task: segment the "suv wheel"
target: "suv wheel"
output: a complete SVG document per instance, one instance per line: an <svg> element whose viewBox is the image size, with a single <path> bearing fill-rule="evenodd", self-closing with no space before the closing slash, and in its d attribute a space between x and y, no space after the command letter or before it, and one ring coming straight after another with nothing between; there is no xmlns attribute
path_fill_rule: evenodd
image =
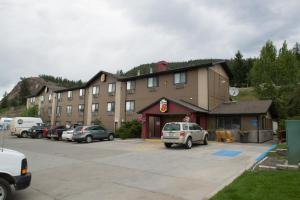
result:
<svg viewBox="0 0 300 200"><path fill-rule="evenodd" d="M26 138L28 135L29 134L25 131L24 130L21 134L22 139L23 138Z"/></svg>
<svg viewBox="0 0 300 200"><path fill-rule="evenodd" d="M43 137L42 134L38 134L37 137L39 139L41 139Z"/></svg>
<svg viewBox="0 0 300 200"><path fill-rule="evenodd" d="M10 199L11 195L11 189L10 185L5 179L1 178L0 179L0 200L6 200Z"/></svg>
<svg viewBox="0 0 300 200"><path fill-rule="evenodd" d="M165 147L167 148L171 148L172 144L173 143L164 143Z"/></svg>
<svg viewBox="0 0 300 200"><path fill-rule="evenodd" d="M208 145L208 136L206 134L203 142L204 145Z"/></svg>
<svg viewBox="0 0 300 200"><path fill-rule="evenodd" d="M93 141L91 136L87 136L86 138L86 142L89 143L91 143Z"/></svg>
<svg viewBox="0 0 300 200"><path fill-rule="evenodd" d="M186 142L185 147L187 149L191 149L192 147L192 138L190 137L189 136Z"/></svg>
<svg viewBox="0 0 300 200"><path fill-rule="evenodd" d="M110 134L108 137L109 142L110 141L114 140L114 138L113 134Z"/></svg>

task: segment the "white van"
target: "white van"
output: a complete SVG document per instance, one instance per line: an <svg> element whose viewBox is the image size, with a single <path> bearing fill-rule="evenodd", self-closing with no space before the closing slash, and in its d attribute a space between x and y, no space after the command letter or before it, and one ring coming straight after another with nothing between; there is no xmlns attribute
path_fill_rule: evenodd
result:
<svg viewBox="0 0 300 200"><path fill-rule="evenodd" d="M0 129L7 130L10 123L11 123L12 119L13 118L1 117L0 120Z"/></svg>
<svg viewBox="0 0 300 200"><path fill-rule="evenodd" d="M28 132L31 127L34 126L44 123L43 122L41 118L29 117L14 117L10 124L10 129L11 135L14 135L18 137L26 137L28 136Z"/></svg>

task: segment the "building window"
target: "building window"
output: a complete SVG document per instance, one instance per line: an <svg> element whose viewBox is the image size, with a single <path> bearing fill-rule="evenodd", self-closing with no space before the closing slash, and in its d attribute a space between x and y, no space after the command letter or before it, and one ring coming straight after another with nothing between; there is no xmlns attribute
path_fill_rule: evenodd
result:
<svg viewBox="0 0 300 200"><path fill-rule="evenodd" d="M99 94L99 86L93 86L92 89L92 95L94 96L98 96Z"/></svg>
<svg viewBox="0 0 300 200"><path fill-rule="evenodd" d="M85 90L84 89L80 89L79 92L79 97L83 97L85 94Z"/></svg>
<svg viewBox="0 0 300 200"><path fill-rule="evenodd" d="M61 99L61 93L57 93L57 100L60 101Z"/></svg>
<svg viewBox="0 0 300 200"><path fill-rule="evenodd" d="M92 112L95 113L99 111L99 104L97 103L93 104L92 105Z"/></svg>
<svg viewBox="0 0 300 200"><path fill-rule="evenodd" d="M72 112L72 107L73 106L69 105L66 107L66 112L67 114L71 114Z"/></svg>
<svg viewBox="0 0 300 200"><path fill-rule="evenodd" d="M127 81L126 84L126 88L128 93L133 93L135 89L135 81Z"/></svg>
<svg viewBox="0 0 300 200"><path fill-rule="evenodd" d="M111 96L112 95L115 93L116 88L116 84L114 83L109 83L108 86L108 92Z"/></svg>
<svg viewBox="0 0 300 200"><path fill-rule="evenodd" d="M52 98L52 94L50 93L48 97L49 102L51 102Z"/></svg>
<svg viewBox="0 0 300 200"><path fill-rule="evenodd" d="M151 88L158 87L158 77L152 77L148 78L148 87Z"/></svg>
<svg viewBox="0 0 300 200"><path fill-rule="evenodd" d="M42 104L44 101L44 96L40 96L40 100Z"/></svg>
<svg viewBox="0 0 300 200"><path fill-rule="evenodd" d="M78 107L78 112L83 113L84 111L84 104L79 104Z"/></svg>
<svg viewBox="0 0 300 200"><path fill-rule="evenodd" d="M240 116L228 116L224 117L217 117L217 128L220 129L240 129L241 127L241 120Z"/></svg>
<svg viewBox="0 0 300 200"><path fill-rule="evenodd" d="M113 102L108 102L107 105L107 112L114 112L115 110L115 103Z"/></svg>
<svg viewBox="0 0 300 200"><path fill-rule="evenodd" d="M57 116L60 116L61 115L62 107L61 106L57 106L56 108L56 112Z"/></svg>
<svg viewBox="0 0 300 200"><path fill-rule="evenodd" d="M30 98L30 102L33 103L35 103L35 97L31 97L33 98Z"/></svg>
<svg viewBox="0 0 300 200"><path fill-rule="evenodd" d="M61 122L60 121L56 121L55 124L56 126L60 126L61 124Z"/></svg>
<svg viewBox="0 0 300 200"><path fill-rule="evenodd" d="M182 84L186 83L186 72L181 72L179 73L175 73L174 76L174 84Z"/></svg>
<svg viewBox="0 0 300 200"><path fill-rule="evenodd" d="M73 92L72 91L68 91L67 96L69 101L70 99L71 101L73 94Z"/></svg>
<svg viewBox="0 0 300 200"><path fill-rule="evenodd" d="M48 107L48 116L51 116L52 114L52 107Z"/></svg>
<svg viewBox="0 0 300 200"><path fill-rule="evenodd" d="M131 101L126 101L126 112L133 112L135 108L135 101L129 100Z"/></svg>

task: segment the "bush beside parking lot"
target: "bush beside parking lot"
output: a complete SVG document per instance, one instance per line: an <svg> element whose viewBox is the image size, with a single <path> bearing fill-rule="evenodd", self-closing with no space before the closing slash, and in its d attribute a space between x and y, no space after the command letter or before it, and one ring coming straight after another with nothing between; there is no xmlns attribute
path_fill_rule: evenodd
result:
<svg viewBox="0 0 300 200"><path fill-rule="evenodd" d="M116 137L120 137L121 139L134 138L140 138L141 136L141 124L136 120L132 120L132 121L124 123L116 132Z"/></svg>

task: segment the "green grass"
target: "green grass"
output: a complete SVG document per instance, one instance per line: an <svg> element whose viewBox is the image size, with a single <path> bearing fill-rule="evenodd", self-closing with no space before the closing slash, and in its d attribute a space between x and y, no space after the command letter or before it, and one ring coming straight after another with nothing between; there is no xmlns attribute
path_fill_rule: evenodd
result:
<svg viewBox="0 0 300 200"><path fill-rule="evenodd" d="M246 88L239 88L239 92L238 96L234 97L233 98L232 96L233 100L239 101L254 100L258 100L258 98L254 90L254 88L250 87Z"/></svg>
<svg viewBox="0 0 300 200"><path fill-rule="evenodd" d="M300 171L273 171L275 172L267 171L259 171L257 172L246 172L235 180L229 185L219 192L213 197L209 200L300 200Z"/></svg>

